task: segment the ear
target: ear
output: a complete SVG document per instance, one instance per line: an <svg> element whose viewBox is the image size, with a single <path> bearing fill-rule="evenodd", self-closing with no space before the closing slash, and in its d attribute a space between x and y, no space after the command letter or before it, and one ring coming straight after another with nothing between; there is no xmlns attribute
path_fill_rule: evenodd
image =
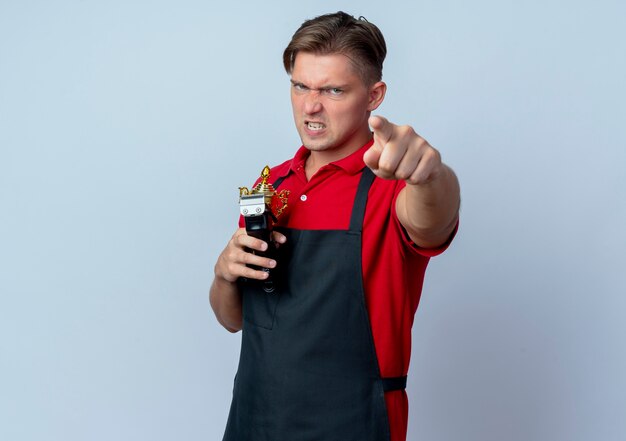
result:
<svg viewBox="0 0 626 441"><path fill-rule="evenodd" d="M379 105L383 102L385 95L387 87L385 83L381 81L379 81L370 86L369 91L369 98L367 110L371 112L379 107Z"/></svg>

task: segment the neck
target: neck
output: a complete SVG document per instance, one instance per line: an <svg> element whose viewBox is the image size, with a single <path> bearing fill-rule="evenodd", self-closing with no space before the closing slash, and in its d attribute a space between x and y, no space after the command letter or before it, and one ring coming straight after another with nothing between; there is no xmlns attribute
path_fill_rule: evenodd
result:
<svg viewBox="0 0 626 441"><path fill-rule="evenodd" d="M320 168L329 163L333 161L318 157L320 156L315 154L319 152L311 152L305 163L305 172L307 180L311 179L313 175L315 175Z"/></svg>
<svg viewBox="0 0 626 441"><path fill-rule="evenodd" d="M305 165L305 173L308 181L319 171L319 169L332 162L338 161L350 155L358 150L362 145L361 146L347 150L335 151L311 151L309 156L306 160Z"/></svg>
<svg viewBox="0 0 626 441"><path fill-rule="evenodd" d="M306 160L305 165L305 173L308 181L312 176L316 174L319 169L332 162L335 162L349 156L358 150L371 139L372 134L368 130L367 137L356 143L337 148L319 151L310 151L310 154Z"/></svg>

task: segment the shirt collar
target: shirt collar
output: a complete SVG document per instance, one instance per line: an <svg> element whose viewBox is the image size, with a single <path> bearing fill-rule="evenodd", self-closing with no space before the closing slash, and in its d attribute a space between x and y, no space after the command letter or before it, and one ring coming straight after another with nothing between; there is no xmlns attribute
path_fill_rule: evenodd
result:
<svg viewBox="0 0 626 441"><path fill-rule="evenodd" d="M343 169L347 173L353 175L360 172L365 166L363 159L364 153L375 143L372 137L367 143L351 154L339 160L332 162L328 165ZM288 173L296 173L298 169L304 170L305 163L310 154L310 150L301 145L291 162Z"/></svg>

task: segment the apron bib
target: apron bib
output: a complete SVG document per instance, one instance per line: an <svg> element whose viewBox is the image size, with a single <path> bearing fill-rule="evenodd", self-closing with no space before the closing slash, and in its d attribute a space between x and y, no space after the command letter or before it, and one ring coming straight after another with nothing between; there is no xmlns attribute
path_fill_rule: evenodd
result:
<svg viewBox="0 0 626 441"><path fill-rule="evenodd" d="M368 191L375 176L368 168L364 168L354 202L349 230L311 230L277 229L287 236L287 242L278 248L277 267L273 272L276 290L271 293L264 292L259 281L240 281L243 306L243 329L240 359L224 441L388 441L390 437L384 394L385 390L405 389L406 377L381 379L364 294L361 266L361 234Z"/></svg>

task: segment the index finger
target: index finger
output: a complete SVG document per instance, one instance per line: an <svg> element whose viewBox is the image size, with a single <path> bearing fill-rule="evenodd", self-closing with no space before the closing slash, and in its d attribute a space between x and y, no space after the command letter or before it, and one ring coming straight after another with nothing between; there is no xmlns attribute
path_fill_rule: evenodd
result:
<svg viewBox="0 0 626 441"><path fill-rule="evenodd" d="M233 238L235 245L239 247L252 249L258 251L266 251L268 248L268 244L264 241L247 234L245 229L242 228L237 231Z"/></svg>
<svg viewBox="0 0 626 441"><path fill-rule="evenodd" d="M388 142L392 138L394 124L389 121L385 118L381 116L373 116L369 118L369 124L374 131L374 135L378 141L384 144Z"/></svg>

